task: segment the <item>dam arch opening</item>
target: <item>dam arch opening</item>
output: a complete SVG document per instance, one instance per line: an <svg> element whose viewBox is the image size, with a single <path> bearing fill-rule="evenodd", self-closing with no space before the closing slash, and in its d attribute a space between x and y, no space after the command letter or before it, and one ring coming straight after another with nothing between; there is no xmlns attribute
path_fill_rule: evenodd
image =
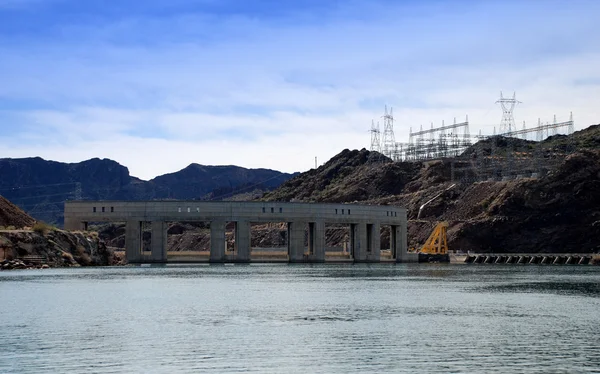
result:
<svg viewBox="0 0 600 374"><path fill-rule="evenodd" d="M284 221L275 220L271 221L250 222L250 259L269 261L288 261L290 253L290 246L289 239L292 234L290 231L291 227L289 223Z"/></svg>
<svg viewBox="0 0 600 374"><path fill-rule="evenodd" d="M211 232L210 227L212 222L203 220L189 220L170 221L165 221L162 230L164 230L164 244L166 247L166 262L188 262L203 261L208 259L210 254ZM155 243L157 246L161 243Z"/></svg>

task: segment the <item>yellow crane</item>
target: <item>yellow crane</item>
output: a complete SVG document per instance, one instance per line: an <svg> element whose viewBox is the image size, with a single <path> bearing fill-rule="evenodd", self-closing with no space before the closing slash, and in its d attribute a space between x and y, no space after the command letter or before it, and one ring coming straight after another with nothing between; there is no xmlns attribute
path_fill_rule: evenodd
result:
<svg viewBox="0 0 600 374"><path fill-rule="evenodd" d="M448 223L444 221L437 224L427 240L419 252L420 253L432 255L448 255L447 232Z"/></svg>
<svg viewBox="0 0 600 374"><path fill-rule="evenodd" d="M447 238L447 231L448 223L444 221L437 224L423 246L417 252L419 257L418 262L448 262L450 261ZM414 248L410 251L415 252Z"/></svg>

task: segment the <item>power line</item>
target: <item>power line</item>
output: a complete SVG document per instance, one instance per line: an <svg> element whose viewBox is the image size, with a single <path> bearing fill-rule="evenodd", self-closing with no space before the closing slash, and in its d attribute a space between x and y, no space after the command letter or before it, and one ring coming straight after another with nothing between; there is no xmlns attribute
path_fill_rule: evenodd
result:
<svg viewBox="0 0 600 374"><path fill-rule="evenodd" d="M63 204L67 201L65 200L61 200L63 201L54 201L48 202L44 201L36 203L22 204L20 204L16 203L16 205L25 210L29 210L24 208L27 207L33 207L41 205L59 204Z"/></svg>
<svg viewBox="0 0 600 374"><path fill-rule="evenodd" d="M73 191L69 191L67 192L55 194L39 195L34 196L18 197L12 197L10 198L11 202L16 203L16 201L34 199L40 199L46 197L52 197L57 196L68 195L73 193Z"/></svg>
<svg viewBox="0 0 600 374"><path fill-rule="evenodd" d="M32 185L26 186L19 186L7 188L0 188L0 191L15 190L31 188L37 188L54 186L69 185L78 183L76 182L69 182L67 183L47 184Z"/></svg>

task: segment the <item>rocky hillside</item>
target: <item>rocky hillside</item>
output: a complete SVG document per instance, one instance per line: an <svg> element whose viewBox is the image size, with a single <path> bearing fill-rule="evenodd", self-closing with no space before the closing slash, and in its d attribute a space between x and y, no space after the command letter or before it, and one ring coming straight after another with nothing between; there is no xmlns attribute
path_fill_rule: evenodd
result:
<svg viewBox="0 0 600 374"><path fill-rule="evenodd" d="M16 229L21 229L25 227L32 227L36 221L32 217L28 215L22 210L2 196L0 196L0 227L5 229L9 227Z"/></svg>
<svg viewBox="0 0 600 374"><path fill-rule="evenodd" d="M29 230L0 230L0 269L5 270L15 268L41 267L45 265L49 267L101 266L114 264L119 261L99 238L97 233L87 232L68 232L56 229L49 229L45 232Z"/></svg>
<svg viewBox="0 0 600 374"><path fill-rule="evenodd" d="M551 149L575 145L576 152L561 161L540 179L524 179L499 182L455 183L451 181L452 159L424 162L393 162L386 160L382 163L370 162L374 156L368 151L344 151L319 168L294 177L263 198L267 200L326 202L356 202L368 204L385 204L407 207L409 217L409 244L416 247L424 242L437 221L449 220L449 243L452 249L492 252L595 252L600 251L600 189L600 126L593 126L569 136L554 136L542 142L523 142L523 146ZM439 197L425 207L419 216L419 206L441 193ZM499 140L495 146L503 146ZM484 143L474 147L486 147Z"/></svg>
<svg viewBox="0 0 600 374"><path fill-rule="evenodd" d="M180 171L157 177L149 181L144 181L130 175L129 170L115 161L97 158L72 164L49 161L38 158L0 159L0 193L10 200L36 219L62 225L63 219L64 201L72 199L104 200L201 199L221 199L230 197L238 193L271 190L293 175L266 169L247 169L235 166L207 166L192 164Z"/></svg>
<svg viewBox="0 0 600 374"><path fill-rule="evenodd" d="M407 183L409 183L419 171L419 165L411 163L395 163L379 154L373 154L365 149L349 151L347 148L320 167L298 175L284 183L277 189L265 195L264 199L268 201L294 201L317 202L347 202L360 201L397 194L403 191ZM383 160L383 163L374 163L375 159Z"/></svg>
<svg viewBox="0 0 600 374"><path fill-rule="evenodd" d="M593 126L569 136L553 136L542 142L517 141L516 152L530 151L540 147L548 154L569 148L577 152L549 164L548 171L543 177L470 183L452 182L453 162L463 162L464 158L438 160L423 162L396 162L365 150L344 150L320 167L301 174L285 182L277 189L264 195L262 199L276 201L329 202L393 205L407 208L409 219L409 245L414 248L422 245L437 222L444 220L449 222L449 242L451 249L480 252L600 252L600 186L600 126ZM173 224L169 229L169 250L209 250L209 228L186 224ZM253 246L276 246L286 231L280 227L261 225L253 228ZM342 246L347 239L347 230L328 228L328 246ZM115 246L121 247L124 242L124 229L116 227L100 233ZM468 159L473 154L481 154L491 147L491 141L482 141L466 152ZM509 152L508 142L500 138L492 140L495 147L505 147L504 152ZM421 205L437 196L434 200L421 209ZM386 243L385 230L381 242Z"/></svg>
<svg viewBox="0 0 600 374"><path fill-rule="evenodd" d="M68 232L54 228L42 222L38 222L0 195L0 270L16 268L80 266L101 265L109 265L118 261L95 232Z"/></svg>
<svg viewBox="0 0 600 374"><path fill-rule="evenodd" d="M584 151L570 156L553 171L543 178L493 182L482 182L464 185L458 184L451 188L453 184L448 181L421 190L373 200L368 202L398 205L407 207L411 218L409 239L414 247L423 242L436 221L446 220L450 223L449 232L450 246L455 249L491 252L596 252L600 250L600 243L596 239L600 233L600 151ZM442 195L424 208L417 220L420 205L448 188ZM440 162L425 168L430 174L432 169L449 167Z"/></svg>

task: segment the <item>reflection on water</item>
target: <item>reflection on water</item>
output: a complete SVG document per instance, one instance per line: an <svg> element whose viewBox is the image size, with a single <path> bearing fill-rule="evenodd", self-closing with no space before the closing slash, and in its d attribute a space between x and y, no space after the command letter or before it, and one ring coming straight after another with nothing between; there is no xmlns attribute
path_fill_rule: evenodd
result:
<svg viewBox="0 0 600 374"><path fill-rule="evenodd" d="M600 312L600 268L579 266L477 266L438 264L410 265L373 264L369 265L277 265L157 266L0 272L0 339L3 349L0 359L0 372L68 372L72 373L189 372L325 373L406 372L523 372L600 372Z"/></svg>
<svg viewBox="0 0 600 374"><path fill-rule="evenodd" d="M508 284L484 287L481 289L486 289L495 292L505 292L514 293L518 292L525 293L549 293L558 295L562 295L600 297L600 283L589 281L570 282L548 281L546 282L526 282L515 284Z"/></svg>

